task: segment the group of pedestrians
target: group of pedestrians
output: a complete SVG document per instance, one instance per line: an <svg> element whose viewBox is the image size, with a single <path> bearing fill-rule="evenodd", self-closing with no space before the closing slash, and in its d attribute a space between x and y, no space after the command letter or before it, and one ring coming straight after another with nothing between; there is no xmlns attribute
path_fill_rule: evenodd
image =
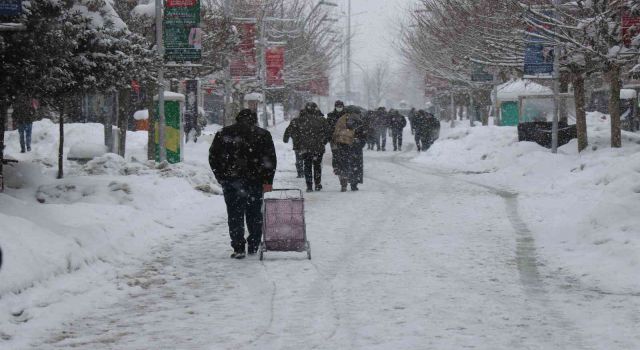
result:
<svg viewBox="0 0 640 350"><path fill-rule="evenodd" d="M334 173L339 177L342 192L346 191L349 184L352 191L358 191L358 184L363 183L363 160L362 149L366 142L367 131L359 109L351 107L347 109L342 101L336 101L332 112L328 114L326 120L315 102L308 102L297 118L293 119L285 131L283 141L287 144L291 138L296 158L296 167L298 178L305 178L307 192L322 191L322 163L326 146L330 144L332 153Z"/></svg>
<svg viewBox="0 0 640 350"><path fill-rule="evenodd" d="M298 177L304 177L308 192L322 191L322 162L327 144L331 145L333 172L339 177L341 192L346 192L349 185L352 191L359 191L358 185L363 183L364 167L363 147L368 144L370 149L385 150L388 129L393 139L394 152L402 150L402 132L408 122L398 111L392 110L388 112L382 107L375 111L365 112L354 106L345 106L342 101L335 101L334 110L325 117L314 102L308 102L297 118L291 121L284 134L284 143L292 139L295 153ZM270 133L257 125L257 113L246 108L238 114L235 124L221 129L215 136L209 151L209 162L216 178L222 188L227 211L232 250L231 258L242 259L246 253L255 254L261 241L263 219L261 208L264 192L271 192L277 164L275 147ZM427 150L438 136L440 124L434 116L424 111L411 111L409 118L419 152ZM245 240L245 219L249 234Z"/></svg>
<svg viewBox="0 0 640 350"><path fill-rule="evenodd" d="M376 151L386 151L387 135L390 134L394 151L401 151L403 142L403 131L407 124L406 118L397 110L391 109L388 112L385 107L380 107L375 111L370 111L365 114L365 123L368 130L367 143L367 149L370 150L376 149Z"/></svg>

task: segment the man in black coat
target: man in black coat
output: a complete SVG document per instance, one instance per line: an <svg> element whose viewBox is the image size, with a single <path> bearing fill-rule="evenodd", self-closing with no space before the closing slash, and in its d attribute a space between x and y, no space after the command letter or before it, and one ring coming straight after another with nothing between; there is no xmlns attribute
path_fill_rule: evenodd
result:
<svg viewBox="0 0 640 350"><path fill-rule="evenodd" d="M418 152L423 151L427 151L430 147L437 139L439 137L440 127L440 122L434 115L423 110L419 110L415 115L413 124L415 132L415 140Z"/></svg>
<svg viewBox="0 0 640 350"><path fill-rule="evenodd" d="M379 107L375 115L375 119L374 126L377 134L375 138L377 151L386 151L386 147L387 129L389 126L389 115L384 107Z"/></svg>
<svg viewBox="0 0 640 350"><path fill-rule="evenodd" d="M403 133L403 129L407 126L407 122L404 116L400 114L398 110L391 110L389 114L390 114L389 121L389 125L391 129L393 144L394 151L402 150Z"/></svg>
<svg viewBox="0 0 640 350"><path fill-rule="evenodd" d="M295 145L297 144L304 166L304 174L308 193L314 190L313 185L315 181L315 190L319 192L322 188L321 180L322 170L322 161L326 144L330 141L331 135L330 127L327 121L318 110L316 103L308 102L299 117L293 120L287 129L291 136Z"/></svg>
<svg viewBox="0 0 640 350"><path fill-rule="evenodd" d="M304 163L302 153L301 155L300 140L298 139L293 139L293 148L295 155L295 165L297 174L297 178L304 178ZM285 130L283 137L283 142L287 144L292 137L291 132L291 125L295 119L295 117L290 124ZM304 110L301 110L300 113L302 114Z"/></svg>
<svg viewBox="0 0 640 350"><path fill-rule="evenodd" d="M228 214L228 223L233 251L232 258L241 259L245 257L245 244L248 244L248 254L255 254L261 241L263 220L261 209L263 193L271 191L277 163L275 148L271 135L268 131L257 126L257 114L246 108L240 112L236 119L236 123L219 131L215 136L209 152L209 162L216 178L222 187ZM244 235L244 226L245 216L249 235L246 241Z"/></svg>

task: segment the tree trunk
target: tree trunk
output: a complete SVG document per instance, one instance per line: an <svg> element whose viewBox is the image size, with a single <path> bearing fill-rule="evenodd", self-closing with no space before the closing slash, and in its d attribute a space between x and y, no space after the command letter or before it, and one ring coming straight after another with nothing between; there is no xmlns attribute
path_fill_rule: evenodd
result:
<svg viewBox="0 0 640 350"><path fill-rule="evenodd" d="M155 132L156 124L154 115L155 113L155 106L153 98L154 94L155 84L148 84L146 87L145 103L144 103L148 111L148 145L147 154L148 160L155 160Z"/></svg>
<svg viewBox="0 0 640 350"><path fill-rule="evenodd" d="M128 89L122 89L118 91L117 99L118 103L117 125L119 130L118 147L118 153L121 157L125 158L126 142L126 137L128 126L130 106L130 93Z"/></svg>
<svg viewBox="0 0 640 350"><path fill-rule="evenodd" d="M621 137L620 104L620 92L621 88L620 83L620 66L613 64L609 73L610 93L609 110L611 121L611 148L619 148L622 146Z"/></svg>
<svg viewBox="0 0 640 350"><path fill-rule="evenodd" d="M63 100L61 111L59 119L59 138L58 161L58 173L57 178L62 179L64 174L63 171L63 167L64 145L64 118L67 108L66 96Z"/></svg>
<svg viewBox="0 0 640 350"><path fill-rule="evenodd" d="M576 122L578 145L578 151L580 152L588 146L587 127L585 105L585 98L584 73L576 73L573 78L574 96L576 115Z"/></svg>
<svg viewBox="0 0 640 350"><path fill-rule="evenodd" d="M5 130L7 119L8 104L0 103L0 191L1 193L4 189L3 166L4 160L4 140Z"/></svg>

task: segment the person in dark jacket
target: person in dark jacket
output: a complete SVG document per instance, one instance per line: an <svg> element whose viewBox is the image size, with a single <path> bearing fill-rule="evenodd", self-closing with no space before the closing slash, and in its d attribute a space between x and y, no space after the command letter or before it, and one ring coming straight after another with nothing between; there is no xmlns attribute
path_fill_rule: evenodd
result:
<svg viewBox="0 0 640 350"><path fill-rule="evenodd" d="M406 126L407 122L404 116L400 114L398 110L391 110L389 114L390 114L389 121L389 126L391 130L392 135L393 145L394 151L401 151L402 149L403 134L403 130Z"/></svg>
<svg viewBox="0 0 640 350"><path fill-rule="evenodd" d="M25 151L31 151L32 124L35 119L35 101L28 96L21 96L15 99L13 106L13 110L12 117L16 123L19 133L19 142L20 140L21 153L25 153Z"/></svg>
<svg viewBox="0 0 640 350"><path fill-rule="evenodd" d="M313 192L315 182L315 190L318 191L322 190L321 178L322 172L322 161L324 154L326 145L330 140L331 134L329 125L327 121L318 110L316 103L308 102L299 117L293 120L287 129L296 145L304 163L304 174L307 187L307 192Z"/></svg>
<svg viewBox="0 0 640 350"><path fill-rule="evenodd" d="M345 112L345 107L343 102L339 100L336 100L334 106L334 110L327 115L327 120L331 131L332 133L338 120Z"/></svg>
<svg viewBox="0 0 640 350"><path fill-rule="evenodd" d="M245 258L245 244L248 244L248 254L255 254L261 241L263 220L261 209L263 193L271 191L277 163L275 149L271 134L266 130L257 126L257 114L249 109L244 109L238 114L235 124L221 129L215 136L209 152L209 162L216 178L222 187L228 214L228 222L231 241L231 245L234 251L230 257L240 259ZM244 235L244 225L245 217L249 234L246 241Z"/></svg>
<svg viewBox="0 0 640 350"><path fill-rule="evenodd" d="M299 143L299 139L293 139L293 148L295 155L295 165L297 174L297 178L304 178L304 162ZM291 138L291 126L295 118L293 118L291 123L285 130L283 137L283 142L288 143ZM299 112L303 113L304 109Z"/></svg>
<svg viewBox="0 0 640 350"><path fill-rule="evenodd" d="M434 115L423 110L419 110L414 117L415 139L418 152L423 151L427 151L430 147L437 139L439 137L440 127L440 123Z"/></svg>
<svg viewBox="0 0 640 350"><path fill-rule="evenodd" d="M414 119L415 119L417 113L415 108L413 107L412 107L408 114L407 118L410 126L410 128L412 135L415 135Z"/></svg>
<svg viewBox="0 0 640 350"><path fill-rule="evenodd" d="M367 111L364 116L363 120L367 135L366 140L367 150L373 150L376 143L377 135L375 127L375 111Z"/></svg>
<svg viewBox="0 0 640 350"><path fill-rule="evenodd" d="M375 119L374 126L377 133L376 138L375 136L376 141L376 145L377 151L386 151L386 147L387 129L389 125L387 110L383 107L379 107L375 115Z"/></svg>
<svg viewBox="0 0 640 350"><path fill-rule="evenodd" d="M338 121L334 130L332 138L332 143L335 147L334 156L334 172L339 178L342 192L347 191L347 185L350 184L352 191L359 191L358 184L363 184L363 173L364 169L363 162L363 148L366 142L366 128L361 118L360 111L356 108L348 107L346 112Z"/></svg>

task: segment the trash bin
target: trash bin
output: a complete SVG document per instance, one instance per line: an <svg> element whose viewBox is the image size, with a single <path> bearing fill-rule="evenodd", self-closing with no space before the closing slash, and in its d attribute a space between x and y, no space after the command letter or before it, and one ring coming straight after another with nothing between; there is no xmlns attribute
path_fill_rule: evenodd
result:
<svg viewBox="0 0 640 350"><path fill-rule="evenodd" d="M527 122L518 124L518 137L519 141L526 141L535 142L540 145L547 148L552 148L552 122ZM577 138L577 130L576 125L569 125L565 122L559 122L558 127L558 147L569 143L571 139Z"/></svg>

